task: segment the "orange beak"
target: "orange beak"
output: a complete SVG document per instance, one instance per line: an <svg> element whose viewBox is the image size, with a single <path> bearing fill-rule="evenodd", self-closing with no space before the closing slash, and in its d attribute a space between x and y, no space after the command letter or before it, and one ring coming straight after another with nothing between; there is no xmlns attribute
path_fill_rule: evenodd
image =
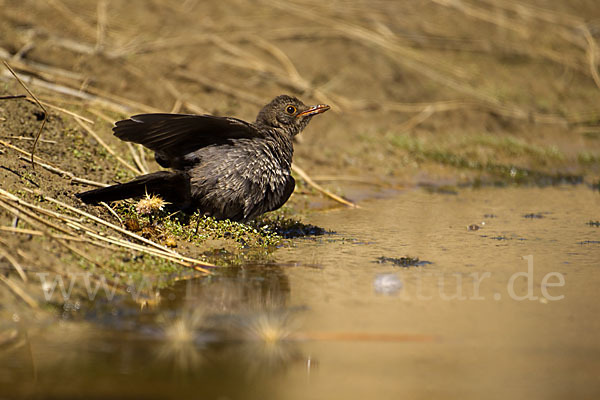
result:
<svg viewBox="0 0 600 400"><path fill-rule="evenodd" d="M325 104L320 104L318 105L312 106L308 109L296 115L296 117L303 117L310 116L322 113L330 109L330 106Z"/></svg>

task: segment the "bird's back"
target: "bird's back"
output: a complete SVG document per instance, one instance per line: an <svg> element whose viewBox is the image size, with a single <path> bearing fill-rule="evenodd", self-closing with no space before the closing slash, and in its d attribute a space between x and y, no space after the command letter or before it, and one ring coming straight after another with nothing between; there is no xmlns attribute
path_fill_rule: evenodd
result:
<svg viewBox="0 0 600 400"><path fill-rule="evenodd" d="M206 213L220 219L227 218L234 220L248 220L265 212L279 208L289 197L293 191L295 184L290 172L293 151L291 141L283 144L271 139L238 139L230 143L205 147L187 156L199 160L186 170L190 180L191 193L194 206Z"/></svg>

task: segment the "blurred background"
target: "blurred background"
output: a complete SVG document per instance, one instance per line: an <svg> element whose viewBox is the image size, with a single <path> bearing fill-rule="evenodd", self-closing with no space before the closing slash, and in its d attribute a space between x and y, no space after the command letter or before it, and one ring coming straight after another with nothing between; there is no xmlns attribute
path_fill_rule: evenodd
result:
<svg viewBox="0 0 600 400"><path fill-rule="evenodd" d="M307 103L330 103L335 113L312 123L296 150L296 163L323 180L332 174L343 175L410 184L429 182L517 182L541 184L597 178L600 155L600 88L598 39L600 12L595 1L504 0L358 1L165 1L1 0L0 56L25 76L31 76L41 98L85 108L92 107L116 119L132 113L157 111L227 115L253 120L258 109L276 95L289 92ZM2 76L5 81L13 79L5 69Z"/></svg>

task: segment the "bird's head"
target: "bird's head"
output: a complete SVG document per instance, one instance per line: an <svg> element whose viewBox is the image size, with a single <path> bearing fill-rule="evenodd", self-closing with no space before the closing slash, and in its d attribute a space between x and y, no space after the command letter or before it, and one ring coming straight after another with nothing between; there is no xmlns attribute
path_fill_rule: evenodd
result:
<svg viewBox="0 0 600 400"><path fill-rule="evenodd" d="M330 109L330 106L322 104L311 106L307 106L298 99L294 97L286 95L280 95L274 99L261 110L258 115L256 121L256 125L275 128L279 128L284 130L292 136L299 134L303 130L314 115L322 113Z"/></svg>

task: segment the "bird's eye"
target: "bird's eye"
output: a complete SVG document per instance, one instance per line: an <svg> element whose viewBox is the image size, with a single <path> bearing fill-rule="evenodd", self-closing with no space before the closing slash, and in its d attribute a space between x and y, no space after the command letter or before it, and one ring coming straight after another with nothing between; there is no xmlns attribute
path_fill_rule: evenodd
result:
<svg viewBox="0 0 600 400"><path fill-rule="evenodd" d="M293 114L297 111L296 107L292 106L293 105L288 105L286 108L286 112L289 114Z"/></svg>

